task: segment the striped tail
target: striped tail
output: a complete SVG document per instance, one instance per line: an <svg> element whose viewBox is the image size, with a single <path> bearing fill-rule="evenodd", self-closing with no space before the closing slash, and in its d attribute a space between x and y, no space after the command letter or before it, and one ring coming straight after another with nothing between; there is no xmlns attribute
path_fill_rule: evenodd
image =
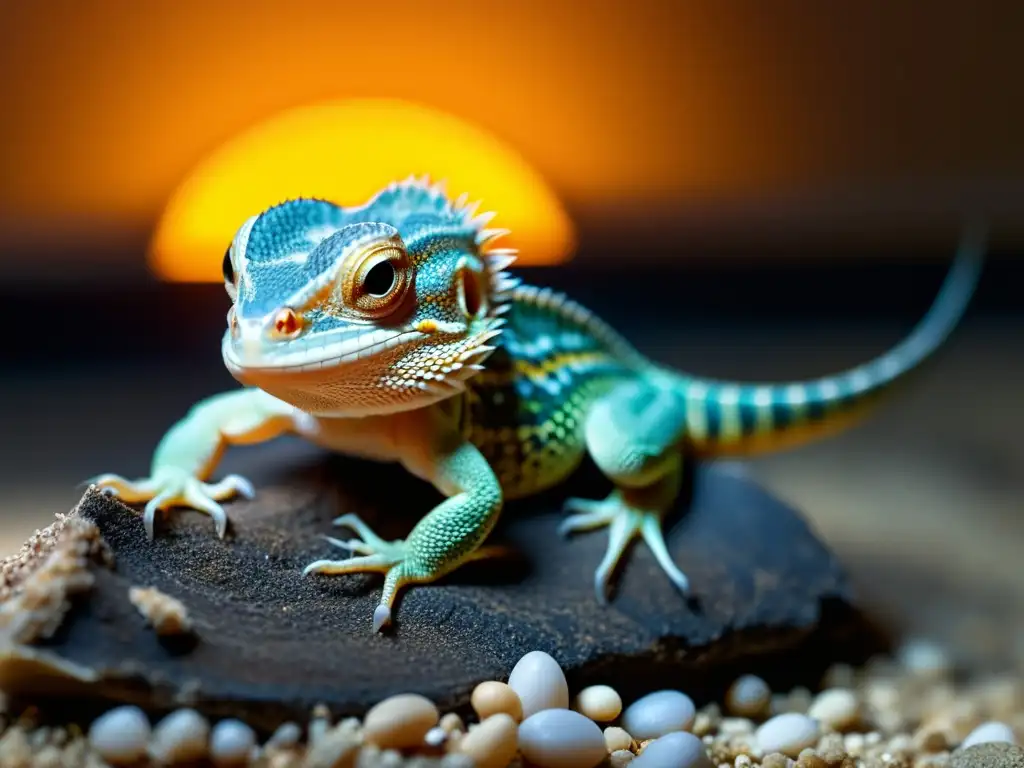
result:
<svg viewBox="0 0 1024 768"><path fill-rule="evenodd" d="M871 361L838 374L801 382L752 384L688 377L683 379L687 409L688 441L695 454L707 456L745 456L791 448L838 432L859 421L883 395L891 392L939 348L961 319L974 293L983 264L986 234L985 227L974 225L963 234L955 260L930 310L908 336L889 351Z"/></svg>

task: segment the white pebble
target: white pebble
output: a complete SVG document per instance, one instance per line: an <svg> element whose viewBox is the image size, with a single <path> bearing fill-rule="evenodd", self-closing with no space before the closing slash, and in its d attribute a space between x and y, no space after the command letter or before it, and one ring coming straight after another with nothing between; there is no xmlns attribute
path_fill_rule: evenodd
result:
<svg viewBox="0 0 1024 768"><path fill-rule="evenodd" d="M632 703L623 714L622 725L634 739L641 741L656 738L675 731L686 731L692 726L696 711L693 701L684 693L673 690L663 690L648 694Z"/></svg>
<svg viewBox="0 0 1024 768"><path fill-rule="evenodd" d="M688 732L673 732L660 737L650 742L630 765L634 768L713 768L713 764L708 756L702 740Z"/></svg>
<svg viewBox="0 0 1024 768"><path fill-rule="evenodd" d="M950 658L944 647L930 640L923 638L913 638L906 641L898 650L897 656L901 664L909 671L934 675L941 675L949 672L952 666Z"/></svg>
<svg viewBox="0 0 1024 768"><path fill-rule="evenodd" d="M807 715L822 722L837 730L844 730L854 726L859 719L859 701L854 691L844 688L830 688L819 693L807 711Z"/></svg>
<svg viewBox="0 0 1024 768"><path fill-rule="evenodd" d="M104 760L112 764L123 764L132 763L145 756L151 733L151 728L149 720L140 708L132 706L121 706L109 711L93 722L88 737L89 743Z"/></svg>
<svg viewBox="0 0 1024 768"><path fill-rule="evenodd" d="M1017 744L1013 730L1005 723L994 721L989 721L979 725L966 736L959 748L964 749L977 744L996 742L1004 742L1012 744Z"/></svg>
<svg viewBox="0 0 1024 768"><path fill-rule="evenodd" d="M610 722L619 716L622 710L622 701L616 690L606 685L594 685L583 689L576 697L575 708L582 714L598 722Z"/></svg>
<svg viewBox="0 0 1024 768"><path fill-rule="evenodd" d="M607 754L603 733L597 724L580 713L566 709L545 709L526 718L518 728L519 749L530 762L542 768L593 768L602 762Z"/></svg>
<svg viewBox="0 0 1024 768"><path fill-rule="evenodd" d="M635 759L634 753L627 749L617 750L609 754L608 763L611 768L623 768L632 763Z"/></svg>
<svg viewBox="0 0 1024 768"><path fill-rule="evenodd" d="M250 754L256 744L256 737L254 731L246 724L236 719L229 719L218 722L213 728L210 739L210 754L214 763L218 765L236 765L247 762Z"/></svg>
<svg viewBox="0 0 1024 768"><path fill-rule="evenodd" d="M287 748L293 746L298 743L302 736L302 730L298 724L291 722L287 722L280 725L271 736L267 743L267 747L280 748Z"/></svg>
<svg viewBox="0 0 1024 768"><path fill-rule="evenodd" d="M607 751L611 753L624 750L629 750L633 744L633 740L630 734L621 727L609 726L603 732Z"/></svg>
<svg viewBox="0 0 1024 768"><path fill-rule="evenodd" d="M439 748L445 745L448 739L448 732L439 726L435 726L428 731L424 737L424 744L429 747L434 748Z"/></svg>
<svg viewBox="0 0 1024 768"><path fill-rule="evenodd" d="M516 719L506 713L497 713L486 719L470 730L459 742L458 752L472 757L476 768L506 768L512 761L518 749L518 732Z"/></svg>
<svg viewBox="0 0 1024 768"><path fill-rule="evenodd" d="M792 712L776 715L765 722L756 730L755 737L759 747L766 754L778 752L795 759L803 749L814 746L820 736L820 727L817 721L803 714Z"/></svg>
<svg viewBox="0 0 1024 768"><path fill-rule="evenodd" d="M726 695L726 706L732 714L747 717L754 717L764 712L770 703L771 691L767 683L758 676L748 674L738 677L730 687Z"/></svg>
<svg viewBox="0 0 1024 768"><path fill-rule="evenodd" d="M569 705L569 695L568 686L563 672L553 657L542 651L531 651L521 658L510 673L508 684L518 695L522 705L522 715L524 720L540 711L548 709L567 709Z"/></svg>
<svg viewBox="0 0 1024 768"><path fill-rule="evenodd" d="M439 722L440 714L435 704L424 696L417 694L400 694L389 697L370 708L367 712L363 722L363 735L366 741L384 749L402 749L418 747L422 744L427 733Z"/></svg>
<svg viewBox="0 0 1024 768"><path fill-rule="evenodd" d="M151 755L160 762L167 764L203 759L207 755L210 730L209 722L200 714L193 709L180 709L168 715L154 727L150 748Z"/></svg>

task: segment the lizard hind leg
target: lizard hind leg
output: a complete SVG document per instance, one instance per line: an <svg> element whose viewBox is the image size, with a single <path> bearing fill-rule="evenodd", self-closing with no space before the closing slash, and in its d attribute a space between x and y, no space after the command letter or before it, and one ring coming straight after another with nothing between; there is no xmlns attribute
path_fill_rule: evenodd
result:
<svg viewBox="0 0 1024 768"><path fill-rule="evenodd" d="M572 498L565 503L566 510L573 513L558 528L561 535L607 527L609 538L605 554L594 575L594 585L598 601L606 604L610 580L632 541L638 536L646 543L660 567L681 593L689 595L689 580L672 559L664 538L663 519L678 497L683 479L681 438L685 427L685 403L676 389L631 380L616 387L592 406L585 423L585 438L588 451L598 467L615 485L614 490L603 500Z"/></svg>

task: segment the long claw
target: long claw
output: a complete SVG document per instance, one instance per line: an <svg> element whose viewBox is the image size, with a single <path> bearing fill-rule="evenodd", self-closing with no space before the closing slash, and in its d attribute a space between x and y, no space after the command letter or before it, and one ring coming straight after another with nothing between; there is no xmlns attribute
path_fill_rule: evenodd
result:
<svg viewBox="0 0 1024 768"><path fill-rule="evenodd" d="M122 476L108 473L96 476L86 481L87 485L97 485L104 494L117 497L126 503L135 503L150 498L155 487L153 483L147 480L133 482Z"/></svg>
<svg viewBox="0 0 1024 768"><path fill-rule="evenodd" d="M661 522L661 515L655 510L635 508L625 501L619 493L615 492L603 500L570 499L565 506L580 512L565 519L558 528L558 532L563 535L570 532L585 531L607 526L609 530L608 543L603 557L594 574L594 587L598 602L605 605L608 601L609 584L631 541L638 535L644 539L660 567L684 597L690 594L689 580L673 561L666 544Z"/></svg>
<svg viewBox="0 0 1024 768"><path fill-rule="evenodd" d="M632 513L624 512L615 516L609 526L609 538L605 554L595 573L594 582L598 603L607 604L608 600L608 585L610 578L617 566L631 540L637 531L637 525Z"/></svg>
<svg viewBox="0 0 1024 768"><path fill-rule="evenodd" d="M374 552L373 548L367 544L357 539L352 539L344 541L333 537L326 536L322 537L331 544L339 548L348 550L355 553L366 555L373 554Z"/></svg>
<svg viewBox="0 0 1024 768"><path fill-rule="evenodd" d="M232 474L224 477L223 479L209 487L208 492L213 499L219 500L223 500L235 494L250 500L255 497L255 489L251 482L242 476L236 474Z"/></svg>
<svg viewBox="0 0 1024 768"><path fill-rule="evenodd" d="M161 511L176 495L173 490L167 490L158 494L148 501L145 507L143 516L145 529L148 537L151 542L155 537L155 520L157 512Z"/></svg>
<svg viewBox="0 0 1024 768"><path fill-rule="evenodd" d="M594 510L571 515L563 520L557 528L557 535L566 537L573 533L589 531L610 523L615 513L608 510ZM566 508L571 508L567 502Z"/></svg>
<svg viewBox="0 0 1024 768"><path fill-rule="evenodd" d="M385 627L391 624L392 612L390 606L385 604L381 604L374 610L373 619L373 633L379 632Z"/></svg>
<svg viewBox="0 0 1024 768"><path fill-rule="evenodd" d="M606 507L603 501L572 497L566 500L563 505L564 510L578 513L582 515L592 515L600 512Z"/></svg>
<svg viewBox="0 0 1024 768"><path fill-rule="evenodd" d="M378 554L368 555L369 556L355 557L344 560L319 560L307 565L303 572L304 576L313 573L340 575L367 572L386 572L395 563L394 559Z"/></svg>
<svg viewBox="0 0 1024 768"><path fill-rule="evenodd" d="M185 497L185 501L197 510L202 511L209 515L214 521L217 533L219 538L224 538L226 532L228 520L226 514L220 504L199 492L194 488L190 487L186 489Z"/></svg>
<svg viewBox="0 0 1024 768"><path fill-rule="evenodd" d="M337 527L347 527L354 531L373 551L379 551L387 549L393 545L393 542L387 542L376 533L354 513L347 513L333 520L333 524Z"/></svg>
<svg viewBox="0 0 1024 768"><path fill-rule="evenodd" d="M661 567L682 594L687 597L690 591L688 579L673 561L665 543L664 535L660 521L656 516L648 514L644 516L641 525L641 534Z"/></svg>

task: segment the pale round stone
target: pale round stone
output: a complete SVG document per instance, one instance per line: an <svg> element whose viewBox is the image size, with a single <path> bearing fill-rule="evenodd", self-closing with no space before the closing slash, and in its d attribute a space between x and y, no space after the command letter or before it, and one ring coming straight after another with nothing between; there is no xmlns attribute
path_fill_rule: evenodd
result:
<svg viewBox="0 0 1024 768"><path fill-rule="evenodd" d="M637 758L630 764L632 768L715 768L701 740L690 732L676 731L659 737L647 744Z"/></svg>
<svg viewBox="0 0 1024 768"><path fill-rule="evenodd" d="M375 705L367 712L363 722L363 735L366 742L373 744L382 749L407 749L417 747L423 744L426 734L439 723L440 715L435 703L420 694L399 694L387 698Z"/></svg>
<svg viewBox="0 0 1024 768"><path fill-rule="evenodd" d="M608 761L610 768L623 768L631 763L636 759L634 753L627 749L613 751L609 756Z"/></svg>
<svg viewBox="0 0 1024 768"><path fill-rule="evenodd" d="M449 733L439 725L430 729L424 736L424 744L429 747L434 748L439 748L445 745L449 738Z"/></svg>
<svg viewBox="0 0 1024 768"><path fill-rule="evenodd" d="M151 733L151 725L146 715L140 708L132 706L121 706L107 712L95 720L89 730L88 740L93 749L107 762L115 765L133 763L145 756Z"/></svg>
<svg viewBox="0 0 1024 768"><path fill-rule="evenodd" d="M860 703L854 691L846 688L832 688L825 690L818 694L808 709L807 715L837 730L845 730L855 725L860 720Z"/></svg>
<svg viewBox="0 0 1024 768"><path fill-rule="evenodd" d="M635 740L655 739L671 732L688 730L692 725L696 712L695 706L690 697L680 691L670 690L662 690L648 694L632 703L623 714L622 725Z"/></svg>
<svg viewBox="0 0 1024 768"><path fill-rule="evenodd" d="M623 750L629 750L633 742L631 735L623 728L614 726L606 727L603 733L605 740L607 751L610 753Z"/></svg>
<svg viewBox="0 0 1024 768"><path fill-rule="evenodd" d="M906 670L919 674L937 676L949 673L952 668L952 660L944 647L935 642L925 638L910 638L897 651L898 660Z"/></svg>
<svg viewBox="0 0 1024 768"><path fill-rule="evenodd" d="M610 722L616 719L622 711L622 701L617 691L612 687L605 685L594 685L583 689L576 697L575 709L587 717L598 722Z"/></svg>
<svg viewBox="0 0 1024 768"><path fill-rule="evenodd" d="M816 720L803 714L791 712L777 715L764 722L755 732L755 737L760 748L764 754L778 752L795 759L803 749L813 746L818 740L820 733L820 725Z"/></svg>
<svg viewBox="0 0 1024 768"><path fill-rule="evenodd" d="M960 746L961 750L977 744L999 742L1018 744L1011 726L1004 723L995 721L988 721L979 725L966 736Z"/></svg>
<svg viewBox="0 0 1024 768"><path fill-rule="evenodd" d="M299 742L302 737L302 731L299 725L293 722L285 722L278 727L267 742L267 746L277 748L287 748L293 746Z"/></svg>
<svg viewBox="0 0 1024 768"><path fill-rule="evenodd" d="M213 728L210 738L210 756L215 764L221 766L239 765L247 762L252 751L256 744L256 736L252 728L237 719L228 719L218 722Z"/></svg>
<svg viewBox="0 0 1024 768"><path fill-rule="evenodd" d="M583 715L570 709L544 709L526 718L519 727L518 734L519 749L527 760L541 768L593 768L601 763L607 755L604 737L598 725Z"/></svg>
<svg viewBox="0 0 1024 768"><path fill-rule="evenodd" d="M191 709L180 709L168 715L154 728L150 745L150 754L161 763L168 764L189 762L207 757L210 728L208 721L199 713Z"/></svg>
<svg viewBox="0 0 1024 768"><path fill-rule="evenodd" d="M476 768L506 768L515 756L518 749L518 730L516 720L508 713L500 712L489 717L470 730L459 742L458 752L472 758Z"/></svg>
<svg viewBox="0 0 1024 768"><path fill-rule="evenodd" d="M744 717L754 717L766 711L771 701L771 691L767 683L758 676L748 674L741 676L734 681L727 692L725 702L728 709L732 714Z"/></svg>
<svg viewBox="0 0 1024 768"><path fill-rule="evenodd" d="M509 715L517 723L521 721L523 717L522 704L517 693L508 684L497 681L485 681L476 686L471 696L471 705L481 721L485 720L495 714L502 713Z"/></svg>
<svg viewBox="0 0 1024 768"><path fill-rule="evenodd" d="M542 651L531 651L521 658L510 673L508 684L519 697L522 708L522 716L525 720L536 713L546 709L567 709L569 705L569 694L568 687L563 671L553 657Z"/></svg>

